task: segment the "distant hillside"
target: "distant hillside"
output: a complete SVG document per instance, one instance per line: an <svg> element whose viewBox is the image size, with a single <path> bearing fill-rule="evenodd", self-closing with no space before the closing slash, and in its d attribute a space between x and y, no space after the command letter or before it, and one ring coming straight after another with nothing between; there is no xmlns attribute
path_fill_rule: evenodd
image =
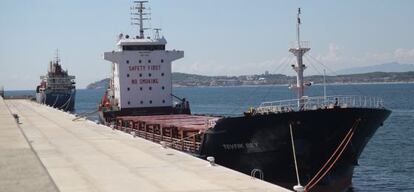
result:
<svg viewBox="0 0 414 192"><path fill-rule="evenodd" d="M279 74L271 74L232 76L209 76L180 73L173 73L173 87L189 87L212 86L231 86L254 85L273 85L290 84L295 83L296 77ZM377 72L358 74L331 76L326 76L326 83L340 83L344 84L349 83L371 83L394 82L414 82L414 71L409 72ZM87 89L99 89L108 87L109 82L109 78L108 78L87 85ZM323 83L323 76L319 75L315 75L313 76L306 76L305 81L319 84Z"/></svg>
<svg viewBox="0 0 414 192"><path fill-rule="evenodd" d="M386 63L377 65L362 67L351 68L338 71L337 73L340 74L360 74L364 73L381 72L403 72L414 71L414 64L402 64L395 62L391 62L393 63Z"/></svg>
<svg viewBox="0 0 414 192"><path fill-rule="evenodd" d="M105 79L100 80L92 83L88 85L87 85L86 89L103 89L107 88L109 84L109 80L110 80L109 78L105 78Z"/></svg>

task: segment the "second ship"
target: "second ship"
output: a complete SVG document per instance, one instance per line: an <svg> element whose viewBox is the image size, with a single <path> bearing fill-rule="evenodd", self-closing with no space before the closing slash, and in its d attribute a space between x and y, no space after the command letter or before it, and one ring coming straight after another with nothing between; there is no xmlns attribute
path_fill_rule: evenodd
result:
<svg viewBox="0 0 414 192"><path fill-rule="evenodd" d="M75 102L76 92L75 81L75 76L69 75L67 70L63 70L60 59L57 52L56 58L52 61L50 61L48 71L46 75L40 77L41 81L39 85L36 88L36 102L47 105L61 110L68 111L73 111L75 108Z"/></svg>
<svg viewBox="0 0 414 192"><path fill-rule="evenodd" d="M117 45L119 50L104 53L104 59L112 62L112 75L109 87L102 99L99 108L100 119L106 124L130 133L191 154L200 158L212 160L221 165L291 189L309 191L346 191L351 187L354 168L358 165L358 159L367 143L389 115L390 111L384 107L381 99L363 96L350 96L306 97L304 91L305 85L303 75L305 68L302 57L310 48L306 42L300 41L300 9L297 15L297 42L288 50L296 56L296 63L292 66L297 74L297 82L293 87L297 93L297 99L269 102L265 102L237 117L218 117L191 115L188 101L172 95L171 62L184 57L184 51L166 50L166 39L157 35L153 38L145 37L143 24L145 13L145 1L135 1L134 11L140 28L137 36L120 35ZM175 98L178 102L174 103Z"/></svg>

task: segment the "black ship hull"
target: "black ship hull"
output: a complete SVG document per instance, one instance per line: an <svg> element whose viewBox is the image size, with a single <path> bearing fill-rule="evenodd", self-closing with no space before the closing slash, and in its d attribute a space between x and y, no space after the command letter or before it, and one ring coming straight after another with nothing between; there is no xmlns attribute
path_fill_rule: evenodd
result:
<svg viewBox="0 0 414 192"><path fill-rule="evenodd" d="M76 91L73 91L69 93L52 92L48 93L40 92L36 94L36 99L38 103L44 104L61 110L68 111L73 111L75 108L75 103Z"/></svg>
<svg viewBox="0 0 414 192"><path fill-rule="evenodd" d="M342 155L325 177L310 191L347 191L352 185L353 168L358 165L358 159L368 141L382 124L391 112L386 109L364 108L336 108L324 109L249 116L221 118L214 127L203 134L200 148L196 156L205 159L209 156L213 156L216 163L249 175L254 170L258 170L264 174L263 180L291 189L297 184L289 128L292 125L301 185L306 185L330 157L344 138L348 131L355 125L355 133ZM118 114L99 111L100 121L107 122Z"/></svg>
<svg viewBox="0 0 414 192"><path fill-rule="evenodd" d="M347 133L359 119L352 139L341 157L325 177L321 180L313 191L345 191L351 186L354 167L358 164L358 159L368 141L389 115L391 111L384 109L356 108L334 108L325 109L250 116L220 119L214 128L205 133L200 152L201 157L214 156L216 163L250 175L254 169L260 170L264 175L264 180L283 186L290 189L297 184L289 128L291 123L293 129L300 180L303 186L309 182L331 156Z"/></svg>

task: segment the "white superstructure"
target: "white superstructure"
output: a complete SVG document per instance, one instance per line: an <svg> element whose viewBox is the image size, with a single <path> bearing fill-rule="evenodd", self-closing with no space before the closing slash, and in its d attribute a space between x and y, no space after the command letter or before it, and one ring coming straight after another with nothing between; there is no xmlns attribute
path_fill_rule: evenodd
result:
<svg viewBox="0 0 414 192"><path fill-rule="evenodd" d="M172 107L172 73L171 65L173 61L184 57L184 52L175 50L165 50L167 42L164 37L160 37L157 30L157 35L153 38L145 37L143 24L145 8L143 4L147 1L135 1L136 5L132 8L137 12L133 14L138 16L139 34L135 37L130 37L127 35L120 35L117 45L119 50L104 53L104 59L113 62L112 69L113 74L110 85L111 92L107 93L111 97L112 105L120 108L125 108L169 107Z"/></svg>

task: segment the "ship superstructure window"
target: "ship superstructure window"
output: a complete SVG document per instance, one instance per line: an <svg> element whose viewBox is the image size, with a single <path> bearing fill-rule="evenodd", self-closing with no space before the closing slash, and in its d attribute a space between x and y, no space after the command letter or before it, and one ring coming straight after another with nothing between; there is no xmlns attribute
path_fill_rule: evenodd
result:
<svg viewBox="0 0 414 192"><path fill-rule="evenodd" d="M151 50L149 51L156 50L165 50L165 45L124 45L123 47L122 45L122 50L124 51L128 51L145 50Z"/></svg>

